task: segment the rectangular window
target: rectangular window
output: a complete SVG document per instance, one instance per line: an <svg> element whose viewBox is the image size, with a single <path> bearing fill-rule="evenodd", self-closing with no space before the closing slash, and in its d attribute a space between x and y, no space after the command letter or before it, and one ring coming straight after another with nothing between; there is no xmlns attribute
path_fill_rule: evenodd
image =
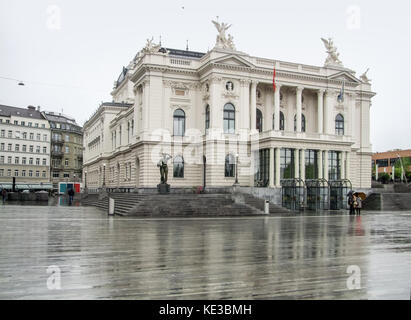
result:
<svg viewBox="0 0 411 320"><path fill-rule="evenodd" d="M22 177L25 177L26 175L26 170L22 170Z"/></svg>
<svg viewBox="0 0 411 320"><path fill-rule="evenodd" d="M1 130L1 137L5 137L5 130Z"/></svg>
<svg viewBox="0 0 411 320"><path fill-rule="evenodd" d="M16 120L14 120L14 124L17 125L18 125L18 121Z"/></svg>
<svg viewBox="0 0 411 320"><path fill-rule="evenodd" d="M27 132L23 132L23 139L27 139Z"/></svg>
<svg viewBox="0 0 411 320"><path fill-rule="evenodd" d="M257 187L267 187L269 183L269 174L270 154L270 150L268 149L263 149L256 152L255 153L255 168L254 185Z"/></svg>
<svg viewBox="0 0 411 320"><path fill-rule="evenodd" d="M15 164L19 164L19 157L15 157Z"/></svg>
<svg viewBox="0 0 411 320"><path fill-rule="evenodd" d="M29 177L32 177L33 175L33 170L29 170Z"/></svg>
<svg viewBox="0 0 411 320"><path fill-rule="evenodd" d="M40 177L40 172L38 171L36 171L36 177Z"/></svg>
<svg viewBox="0 0 411 320"><path fill-rule="evenodd" d="M44 128L45 128L45 124L42 124L41 127Z"/></svg>
<svg viewBox="0 0 411 320"><path fill-rule="evenodd" d="M0 150L3 151L4 151L5 147L5 145L6 144L2 143L0 145Z"/></svg>
<svg viewBox="0 0 411 320"><path fill-rule="evenodd" d="M46 176L46 171L42 171L42 177L45 178Z"/></svg>
<svg viewBox="0 0 411 320"><path fill-rule="evenodd" d="M283 179L291 179L295 177L295 172L294 157L294 149L286 148L282 148L280 151L280 178Z"/></svg>
<svg viewBox="0 0 411 320"><path fill-rule="evenodd" d="M15 147L15 151L18 152L20 151L19 147L21 146L18 144L16 144Z"/></svg>
<svg viewBox="0 0 411 320"><path fill-rule="evenodd" d="M34 133L30 133L29 136L30 136L30 140L34 140Z"/></svg>
<svg viewBox="0 0 411 320"><path fill-rule="evenodd" d="M40 165L40 158L36 158L36 165Z"/></svg>
<svg viewBox="0 0 411 320"><path fill-rule="evenodd" d="M37 123L35 123L35 127L38 128L39 126L39 124Z"/></svg>
<svg viewBox="0 0 411 320"><path fill-rule="evenodd" d="M41 134L38 133L36 136L36 138L39 142L41 139Z"/></svg>
<svg viewBox="0 0 411 320"><path fill-rule="evenodd" d="M388 167L388 159L377 159L376 162L376 164L380 167Z"/></svg>
<svg viewBox="0 0 411 320"><path fill-rule="evenodd" d="M67 145L65 148L65 153L69 153L70 151L69 147Z"/></svg>
<svg viewBox="0 0 411 320"><path fill-rule="evenodd" d="M54 178L59 178L59 172L54 172L52 173L53 177Z"/></svg>
<svg viewBox="0 0 411 320"><path fill-rule="evenodd" d="M25 157L23 157L22 160L22 164L25 165L26 163L27 158Z"/></svg>
<svg viewBox="0 0 411 320"><path fill-rule="evenodd" d="M21 121L21 126L25 126L25 121Z"/></svg>
<svg viewBox="0 0 411 320"><path fill-rule="evenodd" d="M0 176L4 176L4 169L0 169Z"/></svg>
<svg viewBox="0 0 411 320"><path fill-rule="evenodd" d="M333 151L329 151L328 154L329 160L328 158L329 166L329 177L328 177L330 181L336 180L340 180L341 178L341 152Z"/></svg>
<svg viewBox="0 0 411 320"><path fill-rule="evenodd" d="M12 164L12 157L10 156L8 156L8 164Z"/></svg>
<svg viewBox="0 0 411 320"><path fill-rule="evenodd" d="M317 179L318 177L318 151L314 150L305 150L305 179Z"/></svg>
<svg viewBox="0 0 411 320"><path fill-rule="evenodd" d="M69 173L64 173L64 178L69 178L70 177Z"/></svg>
<svg viewBox="0 0 411 320"><path fill-rule="evenodd" d="M22 151L25 152L26 152L26 145L23 145L22 147Z"/></svg>
<svg viewBox="0 0 411 320"><path fill-rule="evenodd" d="M33 158L29 158L29 165L33 165Z"/></svg>
<svg viewBox="0 0 411 320"><path fill-rule="evenodd" d="M43 137L43 141L47 141L48 136L46 135L48 134L44 134Z"/></svg>
<svg viewBox="0 0 411 320"><path fill-rule="evenodd" d="M33 145L30 145L29 151L31 152L29 153L33 153L34 147Z"/></svg>
<svg viewBox="0 0 411 320"><path fill-rule="evenodd" d="M8 169L7 172L7 176L10 177L11 177L11 169Z"/></svg>
<svg viewBox="0 0 411 320"><path fill-rule="evenodd" d="M36 153L40 153L40 146L36 146Z"/></svg>
<svg viewBox="0 0 411 320"><path fill-rule="evenodd" d="M47 160L44 158L43 157L42 164L44 167L47 163Z"/></svg>
<svg viewBox="0 0 411 320"><path fill-rule="evenodd" d="M70 139L69 135L65 135L65 141L68 142L70 141Z"/></svg>
<svg viewBox="0 0 411 320"><path fill-rule="evenodd" d="M8 131L8 138L12 138L12 131Z"/></svg>
<svg viewBox="0 0 411 320"><path fill-rule="evenodd" d="M14 172L14 176L17 177L19 176L19 171L16 169Z"/></svg>
<svg viewBox="0 0 411 320"><path fill-rule="evenodd" d="M0 156L0 164L4 164L4 158L5 160L4 156Z"/></svg>
<svg viewBox="0 0 411 320"><path fill-rule="evenodd" d="M65 159L65 166L69 166L69 160L67 159Z"/></svg>
<svg viewBox="0 0 411 320"><path fill-rule="evenodd" d="M8 144L8 151L12 151L12 144Z"/></svg>
<svg viewBox="0 0 411 320"><path fill-rule="evenodd" d="M16 131L15 134L15 138L19 139L20 137L20 131Z"/></svg>
<svg viewBox="0 0 411 320"><path fill-rule="evenodd" d="M47 147L43 147L43 153L47 153Z"/></svg>

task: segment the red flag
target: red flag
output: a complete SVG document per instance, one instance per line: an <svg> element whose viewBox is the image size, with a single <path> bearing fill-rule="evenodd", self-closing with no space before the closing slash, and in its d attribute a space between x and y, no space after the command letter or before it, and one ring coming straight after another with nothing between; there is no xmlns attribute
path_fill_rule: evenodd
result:
<svg viewBox="0 0 411 320"><path fill-rule="evenodd" d="M276 90L276 86L275 81L276 71L275 66L274 64L273 77L273 85L274 93Z"/></svg>

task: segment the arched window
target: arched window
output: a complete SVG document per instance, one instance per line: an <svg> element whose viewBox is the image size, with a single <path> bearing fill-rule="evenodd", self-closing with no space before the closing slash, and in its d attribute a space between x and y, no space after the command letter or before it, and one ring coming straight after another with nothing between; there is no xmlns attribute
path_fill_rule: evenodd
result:
<svg viewBox="0 0 411 320"><path fill-rule="evenodd" d="M280 111L280 118L279 129L283 131L285 127L284 123L285 123L284 119L284 115L283 112ZM273 114L273 130L275 127L275 123L276 119L275 118L275 114Z"/></svg>
<svg viewBox="0 0 411 320"><path fill-rule="evenodd" d="M305 132L306 130L306 123L305 116L303 113L301 116L301 132ZM296 119L296 115L295 114L294 121L294 131L298 130L297 129L296 124L297 123Z"/></svg>
<svg viewBox="0 0 411 320"><path fill-rule="evenodd" d="M344 135L344 117L340 114L338 114L335 119L335 134L338 135Z"/></svg>
<svg viewBox="0 0 411 320"><path fill-rule="evenodd" d="M262 112L258 109L257 108L256 115L256 129L260 132L262 132L263 128L263 119Z"/></svg>
<svg viewBox="0 0 411 320"><path fill-rule="evenodd" d="M224 107L224 117L223 121L224 129L224 133L235 133L235 108L231 103L227 103Z"/></svg>
<svg viewBox="0 0 411 320"><path fill-rule="evenodd" d="M176 178L184 178L184 161L183 157L179 156L177 156L174 158L173 165L173 177Z"/></svg>
<svg viewBox="0 0 411 320"><path fill-rule="evenodd" d="M176 136L184 136L185 132L185 114L183 110L181 109L176 109L173 116L173 123L174 125L173 130L173 134Z"/></svg>
<svg viewBox="0 0 411 320"><path fill-rule="evenodd" d="M210 122L210 109L209 105L206 106L205 115L205 127L206 133L209 128Z"/></svg>
<svg viewBox="0 0 411 320"><path fill-rule="evenodd" d="M225 160L225 177L234 177L235 175L235 159L234 155L230 154L227 154Z"/></svg>

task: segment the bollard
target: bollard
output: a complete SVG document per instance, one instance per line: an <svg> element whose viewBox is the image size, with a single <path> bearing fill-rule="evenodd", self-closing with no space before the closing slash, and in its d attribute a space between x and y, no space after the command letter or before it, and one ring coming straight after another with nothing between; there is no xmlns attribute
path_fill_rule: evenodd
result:
<svg viewBox="0 0 411 320"><path fill-rule="evenodd" d="M265 214L269 214L269 200L265 200L264 208L264 212Z"/></svg>
<svg viewBox="0 0 411 320"><path fill-rule="evenodd" d="M108 213L110 215L114 215L115 205L115 200L113 198L109 198Z"/></svg>

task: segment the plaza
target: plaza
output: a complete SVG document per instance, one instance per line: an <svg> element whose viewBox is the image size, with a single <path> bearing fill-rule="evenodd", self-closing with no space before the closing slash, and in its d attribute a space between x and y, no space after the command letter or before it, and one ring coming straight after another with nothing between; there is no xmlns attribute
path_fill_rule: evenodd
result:
<svg viewBox="0 0 411 320"><path fill-rule="evenodd" d="M410 269L411 263L411 211L395 212L365 212L359 217L348 216L346 212L333 213L274 215L263 217L213 218L158 218L108 217L106 212L93 207L85 207L75 203L70 207L63 205L36 206L4 205L0 206L0 299L410 299L411 279ZM58 269L60 278L60 290L50 285L50 278ZM355 270L357 278L354 288L349 286L350 273L346 270Z"/></svg>

